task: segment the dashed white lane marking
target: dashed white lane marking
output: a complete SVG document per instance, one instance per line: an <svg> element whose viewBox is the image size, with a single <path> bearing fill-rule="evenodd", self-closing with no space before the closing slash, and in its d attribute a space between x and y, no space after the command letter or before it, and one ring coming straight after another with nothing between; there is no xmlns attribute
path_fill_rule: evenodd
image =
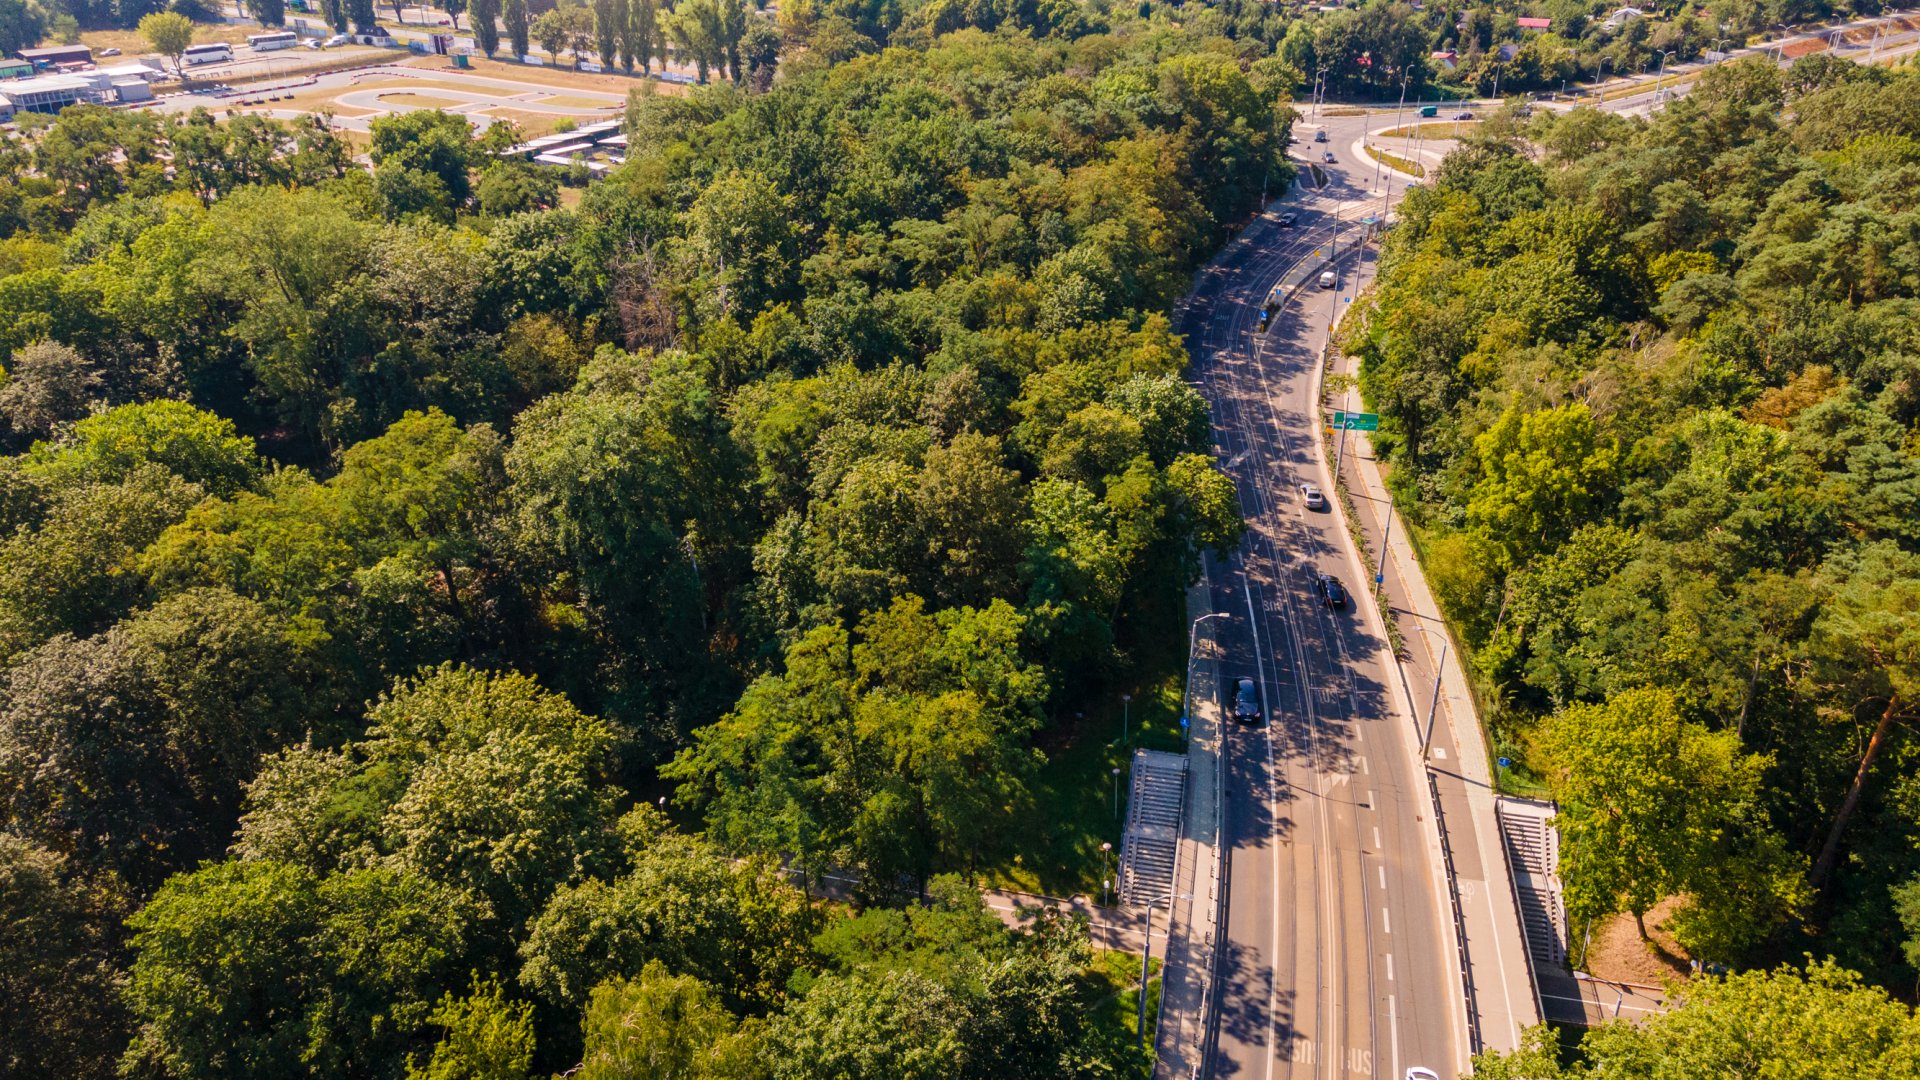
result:
<svg viewBox="0 0 1920 1080"><path fill-rule="evenodd" d="M1383 927L1385 933L1391 934L1390 915L1387 908L1382 907Z"/></svg>

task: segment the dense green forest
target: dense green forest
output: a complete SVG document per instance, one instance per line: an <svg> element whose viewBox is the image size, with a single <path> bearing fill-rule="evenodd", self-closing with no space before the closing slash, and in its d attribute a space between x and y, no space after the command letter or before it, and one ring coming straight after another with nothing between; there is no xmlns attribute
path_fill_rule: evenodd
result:
<svg viewBox="0 0 1920 1080"><path fill-rule="evenodd" d="M1130 985L1069 922L1006 930L956 878L998 866L1042 834L1031 791L1089 695L1129 673L1141 632L1179 639L1178 600L1204 546L1232 547L1241 527L1231 485L1209 462L1206 414L1165 313L1197 264L1288 170L1282 158L1295 79L1278 60L1244 64L1230 42L1158 21L1067 39L971 31L789 75L765 94L727 85L635 100L630 162L557 210L551 180L491 155L510 129L475 139L464 118L422 111L375 122L368 172L324 126L71 108L0 143L0 438L0 913L10 929L0 961L0 1071L10 1075L505 1077L584 1066L585 1075L763 1076L1038 1077L1133 1075ZM800 886L825 869L856 877L855 908L811 900Z"/></svg>
<svg viewBox="0 0 1920 1080"><path fill-rule="evenodd" d="M1509 785L1560 799L1568 909L1579 949L1589 923L1615 911L1641 917L1663 897L1684 898L1669 927L1696 959L1739 966L1824 954L1902 994L1914 986L1920 942L1920 749L1910 731L1920 706L1920 134L1920 74L1810 59L1783 76L1763 61L1718 67L1648 122L1583 110L1493 122L1411 195L1384 252L1380 288L1348 342L1363 355L1363 387L1381 413L1396 495L1422 526L1435 588L1471 648L1498 744L1519 763Z"/></svg>

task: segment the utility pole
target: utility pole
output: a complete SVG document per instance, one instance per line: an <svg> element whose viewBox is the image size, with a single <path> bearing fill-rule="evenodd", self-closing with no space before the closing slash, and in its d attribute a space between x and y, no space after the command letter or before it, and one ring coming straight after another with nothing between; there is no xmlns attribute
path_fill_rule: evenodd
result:
<svg viewBox="0 0 1920 1080"><path fill-rule="evenodd" d="M1439 660L1435 667L1434 688L1430 706L1426 730L1421 746L1421 757L1424 762L1429 756L1441 686L1441 676L1450 646L1450 641L1444 641Z"/></svg>

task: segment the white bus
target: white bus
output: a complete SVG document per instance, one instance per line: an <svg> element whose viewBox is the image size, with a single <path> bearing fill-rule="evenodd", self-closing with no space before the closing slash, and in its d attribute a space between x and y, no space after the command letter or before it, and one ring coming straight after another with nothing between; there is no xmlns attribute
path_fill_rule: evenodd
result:
<svg viewBox="0 0 1920 1080"><path fill-rule="evenodd" d="M260 52L291 48L298 44L298 35L291 31L285 31L250 35L247 39L249 45L255 52Z"/></svg>
<svg viewBox="0 0 1920 1080"><path fill-rule="evenodd" d="M233 57L231 45L224 43L211 43L191 46L186 49L183 55L184 62L189 65L197 65L232 61Z"/></svg>

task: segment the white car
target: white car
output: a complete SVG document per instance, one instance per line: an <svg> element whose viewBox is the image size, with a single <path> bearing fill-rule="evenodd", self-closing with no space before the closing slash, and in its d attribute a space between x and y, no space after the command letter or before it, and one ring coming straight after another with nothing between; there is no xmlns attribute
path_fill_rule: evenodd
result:
<svg viewBox="0 0 1920 1080"><path fill-rule="evenodd" d="M348 44L350 39L347 34L335 34L325 40L324 47L331 48L342 46Z"/></svg>
<svg viewBox="0 0 1920 1080"><path fill-rule="evenodd" d="M103 57L112 57L121 55L121 50L117 48L109 47L100 50L99 55Z"/></svg>
<svg viewBox="0 0 1920 1080"><path fill-rule="evenodd" d="M1304 505L1310 510L1319 511L1326 509L1327 505L1323 492L1312 484L1301 484L1300 489Z"/></svg>
<svg viewBox="0 0 1920 1080"><path fill-rule="evenodd" d="M1429 1068L1415 1066L1407 1068L1404 1080L1440 1080L1439 1075Z"/></svg>

